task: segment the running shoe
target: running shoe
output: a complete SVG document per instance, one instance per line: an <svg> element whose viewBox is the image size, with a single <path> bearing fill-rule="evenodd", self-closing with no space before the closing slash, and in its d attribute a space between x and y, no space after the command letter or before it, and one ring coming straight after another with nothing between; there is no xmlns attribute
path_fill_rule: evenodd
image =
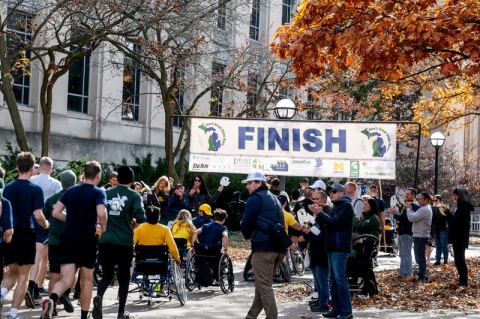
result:
<svg viewBox="0 0 480 319"><path fill-rule="evenodd" d="M25 303L27 307L31 309L35 309L35 303L31 293L27 288L27 290L25 294Z"/></svg>
<svg viewBox="0 0 480 319"><path fill-rule="evenodd" d="M42 310L41 314L40 319L52 319L53 315L53 311L54 307L53 301L50 299L44 299L42 303Z"/></svg>
<svg viewBox="0 0 480 319"><path fill-rule="evenodd" d="M60 301L63 305L66 312L70 313L74 312L73 304L71 302L69 298L65 295L61 295L59 298Z"/></svg>
<svg viewBox="0 0 480 319"><path fill-rule="evenodd" d="M102 309L102 300L101 296L98 296L98 295L93 298L93 306L92 315L93 319L101 319L103 318Z"/></svg>

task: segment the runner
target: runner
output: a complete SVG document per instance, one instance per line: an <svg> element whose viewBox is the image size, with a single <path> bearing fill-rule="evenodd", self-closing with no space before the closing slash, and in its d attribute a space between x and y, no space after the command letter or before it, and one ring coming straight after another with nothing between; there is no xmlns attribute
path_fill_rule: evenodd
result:
<svg viewBox="0 0 480 319"><path fill-rule="evenodd" d="M4 255L5 264L9 267L9 273L4 279L2 284L0 302L0 312L8 291L17 285L13 296L12 305L8 319L16 319L18 311L24 297L28 308L36 308L31 294L27 291L28 275L35 260L35 233L33 229L32 214L37 222L46 230L49 226L48 221L46 221L42 211L44 204L42 189L29 181L33 173L33 166L35 162L35 158L31 152L22 152L17 155L16 163L19 175L17 180L6 185L3 196L10 201L12 208L13 225L14 229L11 242L4 245L5 250Z"/></svg>
<svg viewBox="0 0 480 319"><path fill-rule="evenodd" d="M60 240L60 248L62 255L60 262L61 266L61 279L54 286L49 298L42 301L42 313L40 318L51 319L54 305L62 294L75 284L75 273L80 267L81 285L81 294L80 298L81 310L81 319L87 319L90 306L93 287L93 273L96 257L96 224L98 218L102 233L106 228L107 217L106 210L106 196L105 191L97 187L101 179L101 165L95 161L86 162L84 170L84 183L70 188L65 192L57 203L52 213L53 217L65 221L65 228ZM65 208L67 213L64 213Z"/></svg>
<svg viewBox="0 0 480 319"><path fill-rule="evenodd" d="M98 285L97 294L93 300L93 308L92 315L94 319L102 319L102 299L106 290L113 280L116 265L117 267L117 278L119 283L118 296L119 301L118 314L117 318L122 319L129 318L129 313L124 311L128 293L130 274L130 269L133 258L133 230L131 226L133 221L140 223L145 222L145 212L142 200L139 194L130 189L130 185L133 180L134 174L132 169L127 166L121 166L118 170L118 185L110 189L106 192L107 198L107 208L108 216L107 229L102 235L99 241L99 263L102 265L103 275Z"/></svg>

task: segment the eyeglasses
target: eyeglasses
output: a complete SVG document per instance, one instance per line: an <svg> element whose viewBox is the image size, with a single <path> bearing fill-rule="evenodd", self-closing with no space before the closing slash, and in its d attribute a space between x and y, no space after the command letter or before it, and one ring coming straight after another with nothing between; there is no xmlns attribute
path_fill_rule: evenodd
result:
<svg viewBox="0 0 480 319"><path fill-rule="evenodd" d="M313 198L314 201L320 200L320 198Z"/></svg>
<svg viewBox="0 0 480 319"><path fill-rule="evenodd" d="M194 182L200 182L202 180L198 179L194 179Z"/></svg>
<svg viewBox="0 0 480 319"><path fill-rule="evenodd" d="M439 202L439 199L433 199L433 202Z"/></svg>
<svg viewBox="0 0 480 319"><path fill-rule="evenodd" d="M341 191L338 190L332 190L331 189L330 194L336 194L336 193Z"/></svg>

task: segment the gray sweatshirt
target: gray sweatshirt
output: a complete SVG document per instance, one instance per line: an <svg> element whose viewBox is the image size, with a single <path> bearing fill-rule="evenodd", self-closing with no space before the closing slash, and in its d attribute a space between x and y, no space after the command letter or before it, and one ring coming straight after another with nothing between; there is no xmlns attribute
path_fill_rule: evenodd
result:
<svg viewBox="0 0 480 319"><path fill-rule="evenodd" d="M429 238L430 236L432 217L432 210L429 204L421 207L414 212L409 208L407 210L407 214L408 220L413 223L412 227L413 237L424 238Z"/></svg>

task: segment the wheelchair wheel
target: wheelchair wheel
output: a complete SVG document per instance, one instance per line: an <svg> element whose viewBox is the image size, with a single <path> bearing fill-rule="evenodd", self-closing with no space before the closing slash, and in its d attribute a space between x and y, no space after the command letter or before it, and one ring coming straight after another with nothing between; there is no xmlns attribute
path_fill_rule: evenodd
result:
<svg viewBox="0 0 480 319"><path fill-rule="evenodd" d="M252 266L251 263L251 259L252 255L250 252L250 255L248 257L244 267L243 276L244 281L246 281L250 280L253 274Z"/></svg>
<svg viewBox="0 0 480 319"><path fill-rule="evenodd" d="M305 272L304 260L301 254L302 253L292 253L291 256L293 269L296 274L300 276L303 276Z"/></svg>
<svg viewBox="0 0 480 319"><path fill-rule="evenodd" d="M187 300L187 294L184 280L180 266L172 259L171 264L171 280L172 280L175 287L175 291L178 299L181 305L183 306Z"/></svg>
<svg viewBox="0 0 480 319"><path fill-rule="evenodd" d="M397 256L399 251L398 244L394 241L392 245L392 253L391 253L393 257Z"/></svg>
<svg viewBox="0 0 480 319"><path fill-rule="evenodd" d="M188 290L189 291L193 291L197 285L195 281L195 268L194 264L195 260L195 254L193 254L190 260L187 264L185 272L185 285Z"/></svg>
<svg viewBox="0 0 480 319"><path fill-rule="evenodd" d="M453 258L454 258L454 255L453 246L454 245L450 244L448 246L450 256Z"/></svg>
<svg viewBox="0 0 480 319"><path fill-rule="evenodd" d="M285 256L284 258L280 264L279 267L280 274L282 278L285 282L290 282L291 280L291 272L287 260Z"/></svg>
<svg viewBox="0 0 480 319"><path fill-rule="evenodd" d="M218 273L218 277L220 286L223 293L233 292L234 288L234 279L233 268L232 263L230 259L226 254L222 254L222 255L219 262Z"/></svg>

